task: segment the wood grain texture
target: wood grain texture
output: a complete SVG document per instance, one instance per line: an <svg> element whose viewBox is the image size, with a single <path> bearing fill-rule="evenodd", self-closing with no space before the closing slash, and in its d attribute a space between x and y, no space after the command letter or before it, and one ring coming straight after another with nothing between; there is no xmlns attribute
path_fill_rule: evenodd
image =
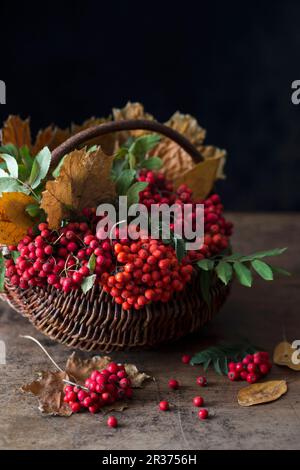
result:
<svg viewBox="0 0 300 470"><path fill-rule="evenodd" d="M300 214L229 214L236 225L233 241L235 251L247 253L266 248L289 246L289 250L277 261L279 265L293 272L293 277L281 279L272 283L255 280L255 288L249 289L234 285L231 296L218 316L199 334L188 337L174 344L152 351L111 354L118 361L130 361L156 379L143 389L136 390L134 399L128 409L122 413L115 413L121 423L117 430L107 428L104 415L79 414L69 418L41 417L34 398L20 394L19 387L25 382L33 379L37 371L53 367L34 345L18 336L27 333L41 340L59 365L64 365L70 350L54 343L36 332L30 324L1 302L0 311L0 340L5 342L7 350L7 365L0 365L0 449L7 449L246 449L300 449L300 374L285 368L274 366L269 379L287 379L289 389L286 395L276 402L244 409L237 404L236 394L244 383L231 383L224 377L220 377L211 372L207 374L209 385L203 390L195 385L195 378L202 373L202 368L183 365L180 356L186 352L194 353L202 348L221 340L233 341L246 337L252 342L271 352L276 343L286 336L289 340L300 339L300 247L298 242L300 229ZM192 398L198 394L203 395L210 412L211 419L201 422L197 417L197 409L192 406ZM166 413L158 412L157 403L162 399L168 399L172 406L171 412ZM177 378L183 386L177 392L169 391L167 385L170 377Z"/></svg>

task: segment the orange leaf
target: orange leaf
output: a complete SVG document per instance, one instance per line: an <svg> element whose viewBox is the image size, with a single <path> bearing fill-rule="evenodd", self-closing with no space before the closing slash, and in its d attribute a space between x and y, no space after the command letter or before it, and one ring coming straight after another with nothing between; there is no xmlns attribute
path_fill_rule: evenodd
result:
<svg viewBox="0 0 300 470"><path fill-rule="evenodd" d="M26 145L30 150L31 146L30 119L23 120L18 116L10 115L4 124L2 131L2 140L4 145L11 144L15 145L19 148Z"/></svg>
<svg viewBox="0 0 300 470"><path fill-rule="evenodd" d="M35 199L28 195L18 192L13 192L9 193L4 193L0 199L0 243L5 244L17 244L26 234L28 228L34 225L34 220L25 211L27 205L35 203Z"/></svg>

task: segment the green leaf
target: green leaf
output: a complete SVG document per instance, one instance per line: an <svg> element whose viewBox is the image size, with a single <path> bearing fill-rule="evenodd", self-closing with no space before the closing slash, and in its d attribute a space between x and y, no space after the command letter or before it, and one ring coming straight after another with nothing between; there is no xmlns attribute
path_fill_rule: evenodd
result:
<svg viewBox="0 0 300 470"><path fill-rule="evenodd" d="M252 266L255 271L265 280L269 281L273 280L273 274L272 270L269 265L264 262L260 260L253 260L251 263Z"/></svg>
<svg viewBox="0 0 300 470"><path fill-rule="evenodd" d="M16 261L19 257L20 256L20 252L15 250L16 251L11 251L10 254L14 262L16 262Z"/></svg>
<svg viewBox="0 0 300 470"><path fill-rule="evenodd" d="M128 159L127 161L128 154L128 150L124 148L120 148L113 158L112 168L111 173L111 177L114 182L121 174L123 170L127 167L128 167Z"/></svg>
<svg viewBox="0 0 300 470"><path fill-rule="evenodd" d="M3 159L5 161L9 175L13 178L17 179L18 177L18 164L15 158L15 157L12 156L8 154L1 154L1 159Z"/></svg>
<svg viewBox="0 0 300 470"><path fill-rule="evenodd" d="M200 274L200 287L202 296L205 302L209 305L211 300L211 295L210 291L211 285L211 273L208 271L201 271Z"/></svg>
<svg viewBox="0 0 300 470"><path fill-rule="evenodd" d="M127 195L127 203L129 208L132 204L140 202L139 201L139 193L145 189L148 185L148 183L146 182L136 182L129 188L126 195Z"/></svg>
<svg viewBox="0 0 300 470"><path fill-rule="evenodd" d="M252 345L247 342L243 342L245 343L233 344L221 343L218 345L210 347L195 354L192 358L190 364L195 365L202 365L205 371L207 370L210 365L212 365L216 372L221 375L228 373L228 363L232 360L236 361L240 360L248 354L252 354L260 349Z"/></svg>
<svg viewBox="0 0 300 470"><path fill-rule="evenodd" d="M94 253L92 253L89 259L88 263L88 267L91 273L95 273L94 272L96 265L96 257Z"/></svg>
<svg viewBox="0 0 300 470"><path fill-rule="evenodd" d="M209 259L204 259L197 262L197 266L201 269L205 271L208 271L213 270L214 266L214 261L213 261Z"/></svg>
<svg viewBox="0 0 300 470"><path fill-rule="evenodd" d="M276 267L272 265L271 267L273 272L281 275L287 276L291 276L291 273L279 267Z"/></svg>
<svg viewBox="0 0 300 470"><path fill-rule="evenodd" d="M33 189L37 188L41 182L46 176L48 172L50 166L51 158L51 153L48 147L44 147L37 155L34 160L32 167L31 173L29 179L29 183Z"/></svg>
<svg viewBox="0 0 300 470"><path fill-rule="evenodd" d="M95 144L96 145L92 145L92 146L88 148L88 152L94 152L98 150L99 146Z"/></svg>
<svg viewBox="0 0 300 470"><path fill-rule="evenodd" d="M29 194L30 190L18 182L15 178L9 177L3 177L1 178L0 179L0 194L4 192L23 192L27 194Z"/></svg>
<svg viewBox="0 0 300 470"><path fill-rule="evenodd" d="M134 154L134 153L129 151L128 156L129 167L131 170L135 169L136 165L136 158Z"/></svg>
<svg viewBox="0 0 300 470"><path fill-rule="evenodd" d="M58 177L60 173L61 168L67 155L65 155L60 161L54 170L53 169L52 175L54 178L58 178Z"/></svg>
<svg viewBox="0 0 300 470"><path fill-rule="evenodd" d="M137 138L130 147L128 152L134 154L138 161L145 157L146 154L157 145L160 140L160 136L156 134L148 134Z"/></svg>
<svg viewBox="0 0 300 470"><path fill-rule="evenodd" d="M258 252L254 253L250 255L241 257L239 261L241 262L252 261L256 259L259 259L267 257L279 256L280 255L288 249L285 247L283 248L276 248L271 250Z"/></svg>
<svg viewBox="0 0 300 470"><path fill-rule="evenodd" d="M184 257L186 253L185 246L185 241L181 238L178 237L174 235L174 241L176 256L179 262L181 262Z"/></svg>
<svg viewBox="0 0 300 470"><path fill-rule="evenodd" d="M163 164L162 160L158 157L154 156L147 159L145 159L139 164L140 168L143 168L151 170L160 170Z"/></svg>
<svg viewBox="0 0 300 470"><path fill-rule="evenodd" d="M132 184L134 180L136 175L136 171L131 169L124 169L116 181L116 186L117 194L120 195L126 195L127 192L129 188Z"/></svg>
<svg viewBox="0 0 300 470"><path fill-rule="evenodd" d="M18 149L15 145L11 144L7 144L3 146L0 146L0 154L2 153L11 155L11 156L15 157L16 160L18 160L18 158L19 154Z"/></svg>
<svg viewBox="0 0 300 470"><path fill-rule="evenodd" d="M23 164L19 164L18 168L19 174L18 179L22 181L23 182L27 181L27 178L28 180L30 174L30 170Z"/></svg>
<svg viewBox="0 0 300 470"><path fill-rule="evenodd" d="M233 272L232 267L230 264L224 261L220 261L217 265L216 268L216 272L219 278L226 286L230 280L231 280Z"/></svg>
<svg viewBox="0 0 300 470"><path fill-rule="evenodd" d="M246 287L251 287L252 283L252 275L250 270L244 265L240 262L236 261L235 263L234 261L233 267L237 276L238 279L241 284Z"/></svg>
<svg viewBox="0 0 300 470"><path fill-rule="evenodd" d="M89 276L88 276L83 280L81 284L81 288L84 294L85 294L92 288L94 284L96 279L96 275L94 274Z"/></svg>
<svg viewBox="0 0 300 470"><path fill-rule="evenodd" d="M33 162L34 161L30 154L30 152L27 146L24 146L19 149L19 150L21 158L23 162L23 163L27 169L27 170L29 173L30 174L32 168Z"/></svg>
<svg viewBox="0 0 300 470"><path fill-rule="evenodd" d="M41 209L39 205L37 204L30 204L28 205L27 205L25 210L31 217L36 218L41 213Z"/></svg>
<svg viewBox="0 0 300 470"><path fill-rule="evenodd" d="M231 255L227 256L224 257L223 260L228 262L232 262L240 260L240 259L242 256L241 254L237 253L232 253Z"/></svg>
<svg viewBox="0 0 300 470"><path fill-rule="evenodd" d="M5 262L2 251L1 253L0 251L0 292L4 292L5 272Z"/></svg>
<svg viewBox="0 0 300 470"><path fill-rule="evenodd" d="M0 169L0 178L6 177L4 178L9 177L9 175L6 171L1 168Z"/></svg>

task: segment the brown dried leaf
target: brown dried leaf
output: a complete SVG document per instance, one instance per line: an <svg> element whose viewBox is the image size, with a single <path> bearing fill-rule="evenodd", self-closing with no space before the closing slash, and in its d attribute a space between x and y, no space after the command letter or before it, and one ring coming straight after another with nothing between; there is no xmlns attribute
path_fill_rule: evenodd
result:
<svg viewBox="0 0 300 470"><path fill-rule="evenodd" d="M216 178L217 173L219 166L221 155L218 157L211 158L199 163L189 170L179 176L174 180L174 185L176 189L182 184L186 184L193 192L193 197L197 199L199 198L202 199L206 197L210 193L213 188Z"/></svg>
<svg viewBox="0 0 300 470"><path fill-rule="evenodd" d="M51 125L46 128L39 131L36 138L34 145L32 147L32 154L35 155L43 148L46 146L51 150L55 149L59 145L69 138L71 134L69 129L61 129Z"/></svg>
<svg viewBox="0 0 300 470"><path fill-rule="evenodd" d="M67 361L65 369L68 374L73 377L77 383L83 384L84 382L90 375L93 370L102 370L111 362L111 358L104 356L103 357L99 356L95 356L91 358L87 359L82 359L73 352Z"/></svg>
<svg viewBox="0 0 300 470"><path fill-rule="evenodd" d="M25 393L31 393L38 397L39 405L39 409L44 415L65 416L70 416L72 412L68 405L63 401L64 393L64 385L63 379L68 379L67 373L46 371L39 374L39 378L31 383L22 386L21 391Z"/></svg>
<svg viewBox="0 0 300 470"><path fill-rule="evenodd" d="M3 125L2 134L2 140L4 145L12 144L18 147L27 146L30 150L31 146L30 121L29 118L23 120L18 116L14 115L10 115Z"/></svg>
<svg viewBox="0 0 300 470"><path fill-rule="evenodd" d="M72 412L67 404L63 402L64 393L63 392L65 385L63 379L70 380L82 386L86 378L88 378L93 370L103 370L113 360L109 357L105 356L95 356L88 359L82 359L73 352L66 361L65 372L53 372L47 371L39 374L39 378L31 383L23 385L21 391L31 393L39 398L39 408L42 413L47 415L70 416ZM135 365L131 364L125 364L126 371L132 382L132 388L140 388L145 380L151 378L143 373L139 372ZM104 413L112 411L122 411L129 406L125 401L119 401L108 407L102 408Z"/></svg>
<svg viewBox="0 0 300 470"><path fill-rule="evenodd" d="M273 381L269 381L261 383L256 383L246 387L242 388L238 393L238 403L242 406L250 406L269 402L274 401L281 397L281 396L287 392L287 385L286 381L282 380L277 380Z"/></svg>
<svg viewBox="0 0 300 470"><path fill-rule="evenodd" d="M286 342L281 342L275 347L273 355L273 362L278 365L282 366L286 366L293 370L298 371L300 371L300 364L296 364L292 362L292 357L295 352L295 351L294 347L293 349L291 344L285 341Z"/></svg>
<svg viewBox="0 0 300 470"><path fill-rule="evenodd" d="M131 379L132 387L135 388L141 388L145 380L150 379L150 378L151 377L144 373L139 372L137 368L134 364L125 364L125 369L127 373L129 378Z"/></svg>
<svg viewBox="0 0 300 470"><path fill-rule="evenodd" d="M86 207L94 207L103 202L110 202L116 197L115 186L110 177L112 158L103 153L100 148L94 152L87 152L85 148L80 150L76 150L67 155L61 168L59 177L55 180L47 182L46 189L42 194L41 206L47 214L50 228L59 228L62 219L68 217L72 211L79 211Z"/></svg>

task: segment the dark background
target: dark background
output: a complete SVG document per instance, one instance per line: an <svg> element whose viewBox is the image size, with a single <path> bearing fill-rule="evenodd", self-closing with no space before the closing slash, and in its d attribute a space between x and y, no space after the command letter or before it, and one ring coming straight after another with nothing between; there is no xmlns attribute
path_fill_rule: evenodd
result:
<svg viewBox="0 0 300 470"><path fill-rule="evenodd" d="M300 206L300 107L291 103L291 82L300 78L300 1L227 2L201 1L170 2L161 0L148 2L118 1L39 3L1 2L1 53L0 78L7 83L7 104L0 106L0 122L10 113L17 113L24 117L30 115L34 130L53 122L66 127L71 121L80 122L93 115L100 116L108 114L113 106L122 107L128 100L144 102L146 110L163 122L177 109L195 116L208 131L207 142L228 149L227 181L220 183L219 188L229 210L298 210Z"/></svg>

